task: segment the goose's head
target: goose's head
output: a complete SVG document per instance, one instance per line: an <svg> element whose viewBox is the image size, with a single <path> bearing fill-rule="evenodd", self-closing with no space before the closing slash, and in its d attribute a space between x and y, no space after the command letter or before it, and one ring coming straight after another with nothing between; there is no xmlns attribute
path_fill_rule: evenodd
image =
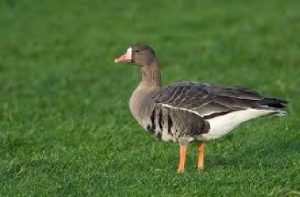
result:
<svg viewBox="0 0 300 197"><path fill-rule="evenodd" d="M143 44L135 44L133 45L127 49L126 53L119 57L120 58L115 59L115 63L130 63L141 66L149 66L153 64L151 63L157 62L156 56L154 51L150 46Z"/></svg>

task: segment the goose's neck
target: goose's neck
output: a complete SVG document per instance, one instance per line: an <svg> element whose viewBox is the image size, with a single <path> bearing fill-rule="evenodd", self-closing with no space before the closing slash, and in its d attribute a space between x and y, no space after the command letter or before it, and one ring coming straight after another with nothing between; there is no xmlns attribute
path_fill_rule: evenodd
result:
<svg viewBox="0 0 300 197"><path fill-rule="evenodd" d="M142 79L141 84L148 86L161 87L162 85L161 78L161 74L158 62L156 61L147 66L143 66L141 69L141 71Z"/></svg>

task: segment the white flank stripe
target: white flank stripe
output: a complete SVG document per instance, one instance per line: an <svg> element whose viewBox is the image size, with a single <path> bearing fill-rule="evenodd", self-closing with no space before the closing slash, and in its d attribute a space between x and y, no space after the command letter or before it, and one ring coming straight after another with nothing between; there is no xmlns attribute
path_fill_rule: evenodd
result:
<svg viewBox="0 0 300 197"><path fill-rule="evenodd" d="M186 111L193 113L199 116L202 116L196 111L195 111L185 108L179 107L175 107L168 104L162 104L163 107L172 108L170 109L175 109L179 110Z"/></svg>

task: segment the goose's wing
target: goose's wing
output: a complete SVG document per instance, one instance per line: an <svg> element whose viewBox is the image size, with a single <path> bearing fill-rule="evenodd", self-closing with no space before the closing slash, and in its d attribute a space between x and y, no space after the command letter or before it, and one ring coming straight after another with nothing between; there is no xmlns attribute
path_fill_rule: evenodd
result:
<svg viewBox="0 0 300 197"><path fill-rule="evenodd" d="M155 103L160 104L166 107L188 111L196 114L206 119L212 118L224 114L249 108L260 108L260 103L264 98L256 92L254 91L242 88L226 88L218 86L213 85L196 83L188 82L180 82L169 86L156 93L153 97Z"/></svg>

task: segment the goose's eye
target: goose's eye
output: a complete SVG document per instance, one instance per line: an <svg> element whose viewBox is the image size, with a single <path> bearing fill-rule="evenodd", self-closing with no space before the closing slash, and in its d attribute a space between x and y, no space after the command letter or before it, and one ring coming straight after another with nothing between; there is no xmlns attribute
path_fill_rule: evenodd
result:
<svg viewBox="0 0 300 197"><path fill-rule="evenodd" d="M139 50L135 50L136 51L133 51L137 53L141 51Z"/></svg>

